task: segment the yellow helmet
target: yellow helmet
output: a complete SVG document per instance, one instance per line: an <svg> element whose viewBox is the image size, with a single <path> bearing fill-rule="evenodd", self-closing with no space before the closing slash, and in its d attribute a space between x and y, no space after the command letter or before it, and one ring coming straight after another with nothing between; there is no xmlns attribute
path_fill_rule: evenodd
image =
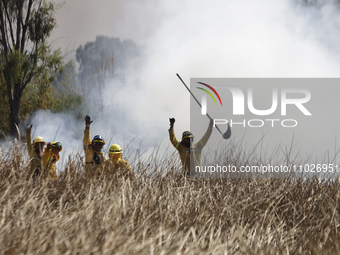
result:
<svg viewBox="0 0 340 255"><path fill-rule="evenodd" d="M118 144L115 144L111 145L111 146L108 152L110 154L115 154L122 153L122 149Z"/></svg>
<svg viewBox="0 0 340 255"><path fill-rule="evenodd" d="M44 137L38 136L37 135L33 141L33 144L38 143L44 143L44 146L46 144L43 138Z"/></svg>
<svg viewBox="0 0 340 255"><path fill-rule="evenodd" d="M59 148L59 152L63 151L62 150L62 143L60 142L54 141L56 142L51 143L52 147L55 147Z"/></svg>
<svg viewBox="0 0 340 255"><path fill-rule="evenodd" d="M182 139L189 138L194 138L193 134L191 132L187 131L185 131L184 133L183 131L182 138Z"/></svg>

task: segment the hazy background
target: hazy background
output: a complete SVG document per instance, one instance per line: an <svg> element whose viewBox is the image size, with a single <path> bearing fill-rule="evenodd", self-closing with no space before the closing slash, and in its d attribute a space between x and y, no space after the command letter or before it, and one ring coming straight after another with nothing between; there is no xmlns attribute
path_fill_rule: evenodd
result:
<svg viewBox="0 0 340 255"><path fill-rule="evenodd" d="M50 41L55 49L59 47L68 59L75 58L75 49L89 41L94 41L98 35L131 39L142 49L141 64L137 70L127 67L124 71L124 80L115 78L105 83L103 100L104 104L103 111L99 113L85 112L81 114L90 114L94 121L91 127L91 137L102 133L108 144L116 143L125 146L133 139L133 150L141 145L144 150L151 151L159 146L162 153L170 144L168 137L169 117L176 117L175 131L179 139L183 131L190 129L190 119L189 94L176 76L178 72L189 86L190 78L237 77L291 77L339 77L340 73L340 15L339 4L334 1L297 1L264 1L216 1L210 2L198 0L172 1L110 1L68 0L55 2L59 7L56 17L58 27L53 32ZM65 114L54 114L44 111L38 111L31 121L36 128L35 135L41 135L47 140L53 140L57 132L57 138L64 146L63 156L72 151L82 153L82 143L84 122L76 120ZM176 150L170 146L168 152L171 153ZM334 141L334 134L330 135L329 140ZM257 141L262 137L251 137ZM334 107L339 106L336 100ZM334 144L329 145L334 149Z"/></svg>

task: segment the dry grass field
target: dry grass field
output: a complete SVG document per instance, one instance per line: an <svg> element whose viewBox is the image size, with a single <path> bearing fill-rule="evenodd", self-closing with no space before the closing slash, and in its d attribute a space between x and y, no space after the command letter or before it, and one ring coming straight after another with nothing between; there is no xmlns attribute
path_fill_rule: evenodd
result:
<svg viewBox="0 0 340 255"><path fill-rule="evenodd" d="M28 166L25 147L14 147L7 152L2 152L0 163L0 254L340 254L340 223L339 208L340 184L338 180L325 180L320 182L316 179L192 179L181 177L175 164L162 162L163 167L170 171L166 176L159 175L159 166L155 159L151 162L142 162L133 169L137 172L137 181L123 180L116 177L86 179L82 173L83 166L79 157L69 158L64 171L56 182L46 180L26 181L26 171Z"/></svg>

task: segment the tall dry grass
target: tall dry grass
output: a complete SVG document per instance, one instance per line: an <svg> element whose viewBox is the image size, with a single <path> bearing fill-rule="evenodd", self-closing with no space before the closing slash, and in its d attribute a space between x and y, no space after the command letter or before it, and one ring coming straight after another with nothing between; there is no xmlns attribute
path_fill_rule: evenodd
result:
<svg viewBox="0 0 340 255"><path fill-rule="evenodd" d="M34 181L25 179L28 163L24 148L13 145L9 151L3 152L0 161L0 254L240 254L340 254L339 213L340 184L338 180L266 179L188 179L178 174L178 166L175 160L167 160L154 164L155 160L136 164L137 181L123 180L116 177L87 179L83 174L81 158L76 156L69 158L64 171L56 182L44 180ZM169 170L168 174L161 175L165 170Z"/></svg>

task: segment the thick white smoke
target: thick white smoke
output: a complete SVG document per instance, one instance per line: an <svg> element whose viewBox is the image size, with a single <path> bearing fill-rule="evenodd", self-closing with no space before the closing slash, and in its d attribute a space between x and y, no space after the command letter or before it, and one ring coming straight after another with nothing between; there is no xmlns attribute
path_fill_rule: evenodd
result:
<svg viewBox="0 0 340 255"><path fill-rule="evenodd" d="M340 77L340 49L338 43L340 35L340 15L338 4L330 1L317 2L314 6L302 4L297 1L269 1L265 0L255 1L248 0L240 1L200 1L195 0L175 1L132 1L119 2L119 12L115 12L104 22L90 16L99 17L95 7L87 5L88 1L82 2L81 9L85 9L90 23L85 23L81 26L91 25L89 30L94 32L96 27L102 31L107 31L110 26L113 32L107 36L133 38L137 43L144 43L146 49L143 56L143 66L140 72L129 70L125 84L121 84L116 79L108 82L104 91L104 111L101 117L91 116L94 120L90 135L102 134L108 142L126 145L137 135L136 146L141 142L145 149L155 148L160 144L163 151L170 145L168 134L169 117L176 117L176 136L180 136L182 131L189 129L190 112L189 107L190 96L176 76L178 72L189 86L191 77ZM67 152L74 150L82 153L83 121L75 121L66 116L39 111L35 115L31 122L37 126L36 135L45 135L47 140L52 140L57 129L61 125L57 137L63 144ZM77 33L88 33L86 28L74 34L68 33L68 40L77 41L72 36L81 37ZM112 109L119 109L121 114L115 116L109 115ZM77 21L77 17L70 8L68 15ZM67 22L71 27L77 23ZM92 42L95 37L87 40ZM60 26L58 33L62 33Z"/></svg>

